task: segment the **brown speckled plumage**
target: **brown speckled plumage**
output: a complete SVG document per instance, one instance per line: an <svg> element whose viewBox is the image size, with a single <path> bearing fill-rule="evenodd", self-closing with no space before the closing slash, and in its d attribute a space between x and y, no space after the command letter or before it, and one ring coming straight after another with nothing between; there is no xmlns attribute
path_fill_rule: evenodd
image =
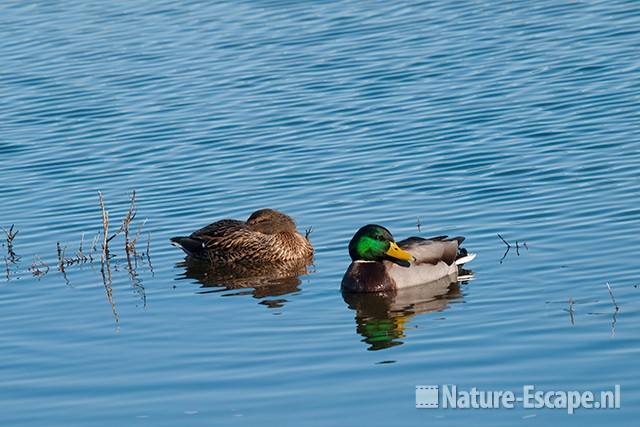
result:
<svg viewBox="0 0 640 427"><path fill-rule="evenodd" d="M288 265L299 266L301 262L306 263L311 261L313 254L313 248L310 242L297 231L294 221L288 216L280 212L270 209L262 209L255 212L245 221L226 219L215 222L194 232L189 237L175 237L170 240L192 257L209 260L213 264L233 268L258 268L274 264L283 267Z"/></svg>

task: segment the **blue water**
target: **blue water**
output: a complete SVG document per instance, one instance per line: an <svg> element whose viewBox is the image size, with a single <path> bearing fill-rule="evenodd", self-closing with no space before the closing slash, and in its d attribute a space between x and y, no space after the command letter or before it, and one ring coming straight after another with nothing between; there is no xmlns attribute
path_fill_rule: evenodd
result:
<svg viewBox="0 0 640 427"><path fill-rule="evenodd" d="M9 426L358 425L517 425L631 425L640 416L640 276L637 270L640 236L640 7L635 1L533 2L203 2L181 0L169 2L1 2L0 16L0 225L20 230L13 243L18 259L4 263L8 247L2 246L0 290L0 424ZM316 255L312 271L292 282L253 289L207 288L181 266L182 254L167 243L170 236L187 233L220 218L243 218L263 206L279 209L295 217L301 231L311 226ZM338 287L349 260L345 245L357 228L369 222L383 223L397 236L450 234L467 236L466 247L479 255L471 265L475 279L447 291L405 296L394 301L345 301ZM414 391L418 384L457 384L459 388L519 390L525 383L549 390L601 390L621 384L621 410L580 410L570 417L564 410L415 410ZM137 190L141 249L150 233L150 259L140 260L133 274L123 258L122 237L112 240L111 287L105 287L98 262L67 266L65 275L56 268L56 241L72 256L85 232L85 250L102 225L96 191L103 190L114 232L124 215L131 189ZM497 232L515 246L506 254ZM620 311L616 312L605 283L610 283Z"/></svg>

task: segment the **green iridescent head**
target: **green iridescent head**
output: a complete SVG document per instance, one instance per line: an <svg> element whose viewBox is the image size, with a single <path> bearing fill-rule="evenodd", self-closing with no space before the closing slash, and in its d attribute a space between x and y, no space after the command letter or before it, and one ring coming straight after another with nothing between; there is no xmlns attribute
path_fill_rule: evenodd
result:
<svg viewBox="0 0 640 427"><path fill-rule="evenodd" d="M392 235L385 227L373 224L369 224L359 229L357 233L354 235L349 244L349 253L352 261L381 261L385 260L396 261L400 261L399 263L405 265L409 261L413 260L413 256L409 253L403 250L396 244Z"/></svg>

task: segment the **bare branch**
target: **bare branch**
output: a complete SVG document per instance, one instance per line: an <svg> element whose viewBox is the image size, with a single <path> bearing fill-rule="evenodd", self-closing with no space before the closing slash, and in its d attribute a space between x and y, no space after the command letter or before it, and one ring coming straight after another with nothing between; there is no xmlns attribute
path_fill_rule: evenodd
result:
<svg viewBox="0 0 640 427"><path fill-rule="evenodd" d="M611 287L609 283L607 281L606 285L608 289L608 291L612 300L612 302L615 308L616 313L617 312L619 311L619 307L616 301Z"/></svg>
<svg viewBox="0 0 640 427"><path fill-rule="evenodd" d="M103 234L102 255L101 260L102 264L108 261L109 257L109 252L108 243L115 235L109 238L109 216L108 212L105 207L103 195L102 191L98 191L100 209L101 209L103 228Z"/></svg>
<svg viewBox="0 0 640 427"><path fill-rule="evenodd" d="M511 244L504 239L498 232L497 235L508 248L511 248Z"/></svg>

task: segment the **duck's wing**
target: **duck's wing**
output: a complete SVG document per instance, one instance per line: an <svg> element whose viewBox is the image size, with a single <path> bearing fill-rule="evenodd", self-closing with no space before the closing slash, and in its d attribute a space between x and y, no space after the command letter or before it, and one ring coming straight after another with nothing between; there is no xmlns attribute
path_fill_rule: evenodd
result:
<svg viewBox="0 0 640 427"><path fill-rule="evenodd" d="M459 246L465 237L456 237L449 239L440 235L437 239L426 239L418 237L411 237L396 243L403 249L415 257L414 265L427 264L435 265L442 261L448 265L454 264L459 254Z"/></svg>
<svg viewBox="0 0 640 427"><path fill-rule="evenodd" d="M200 239L207 241L223 238L237 232L241 232L248 229L246 222L238 220L224 219L208 225L192 233L189 237Z"/></svg>
<svg viewBox="0 0 640 427"><path fill-rule="evenodd" d="M433 282L437 280L454 281L458 271L456 262L459 252L459 244L464 238L448 238L426 239L418 237L411 237L404 240L397 242L398 246L412 255L414 259L407 267L385 259L384 263L388 274L398 289L406 288Z"/></svg>
<svg viewBox="0 0 640 427"><path fill-rule="evenodd" d="M256 235L260 235L260 233L253 233L248 227L244 221L226 219L215 222L195 231L191 235L183 237L174 237L170 239L172 243L180 247L189 255L202 257L208 255L209 251L219 248L223 248L227 250L242 246L246 246L248 242L255 239ZM261 242L255 242L257 245Z"/></svg>
<svg viewBox="0 0 640 427"><path fill-rule="evenodd" d="M244 257L248 254L256 254L264 250L268 243L269 237L263 233L257 232L248 227L244 221L232 220L221 220L194 232L190 237L202 241L206 250L211 251L223 251L229 259L229 261Z"/></svg>
<svg viewBox="0 0 640 427"><path fill-rule="evenodd" d="M428 240L433 240L438 241L447 239L449 237L446 235L440 235L438 236L432 237L425 239ZM422 239L418 237L417 237L417 239ZM409 239L411 239L410 237Z"/></svg>

